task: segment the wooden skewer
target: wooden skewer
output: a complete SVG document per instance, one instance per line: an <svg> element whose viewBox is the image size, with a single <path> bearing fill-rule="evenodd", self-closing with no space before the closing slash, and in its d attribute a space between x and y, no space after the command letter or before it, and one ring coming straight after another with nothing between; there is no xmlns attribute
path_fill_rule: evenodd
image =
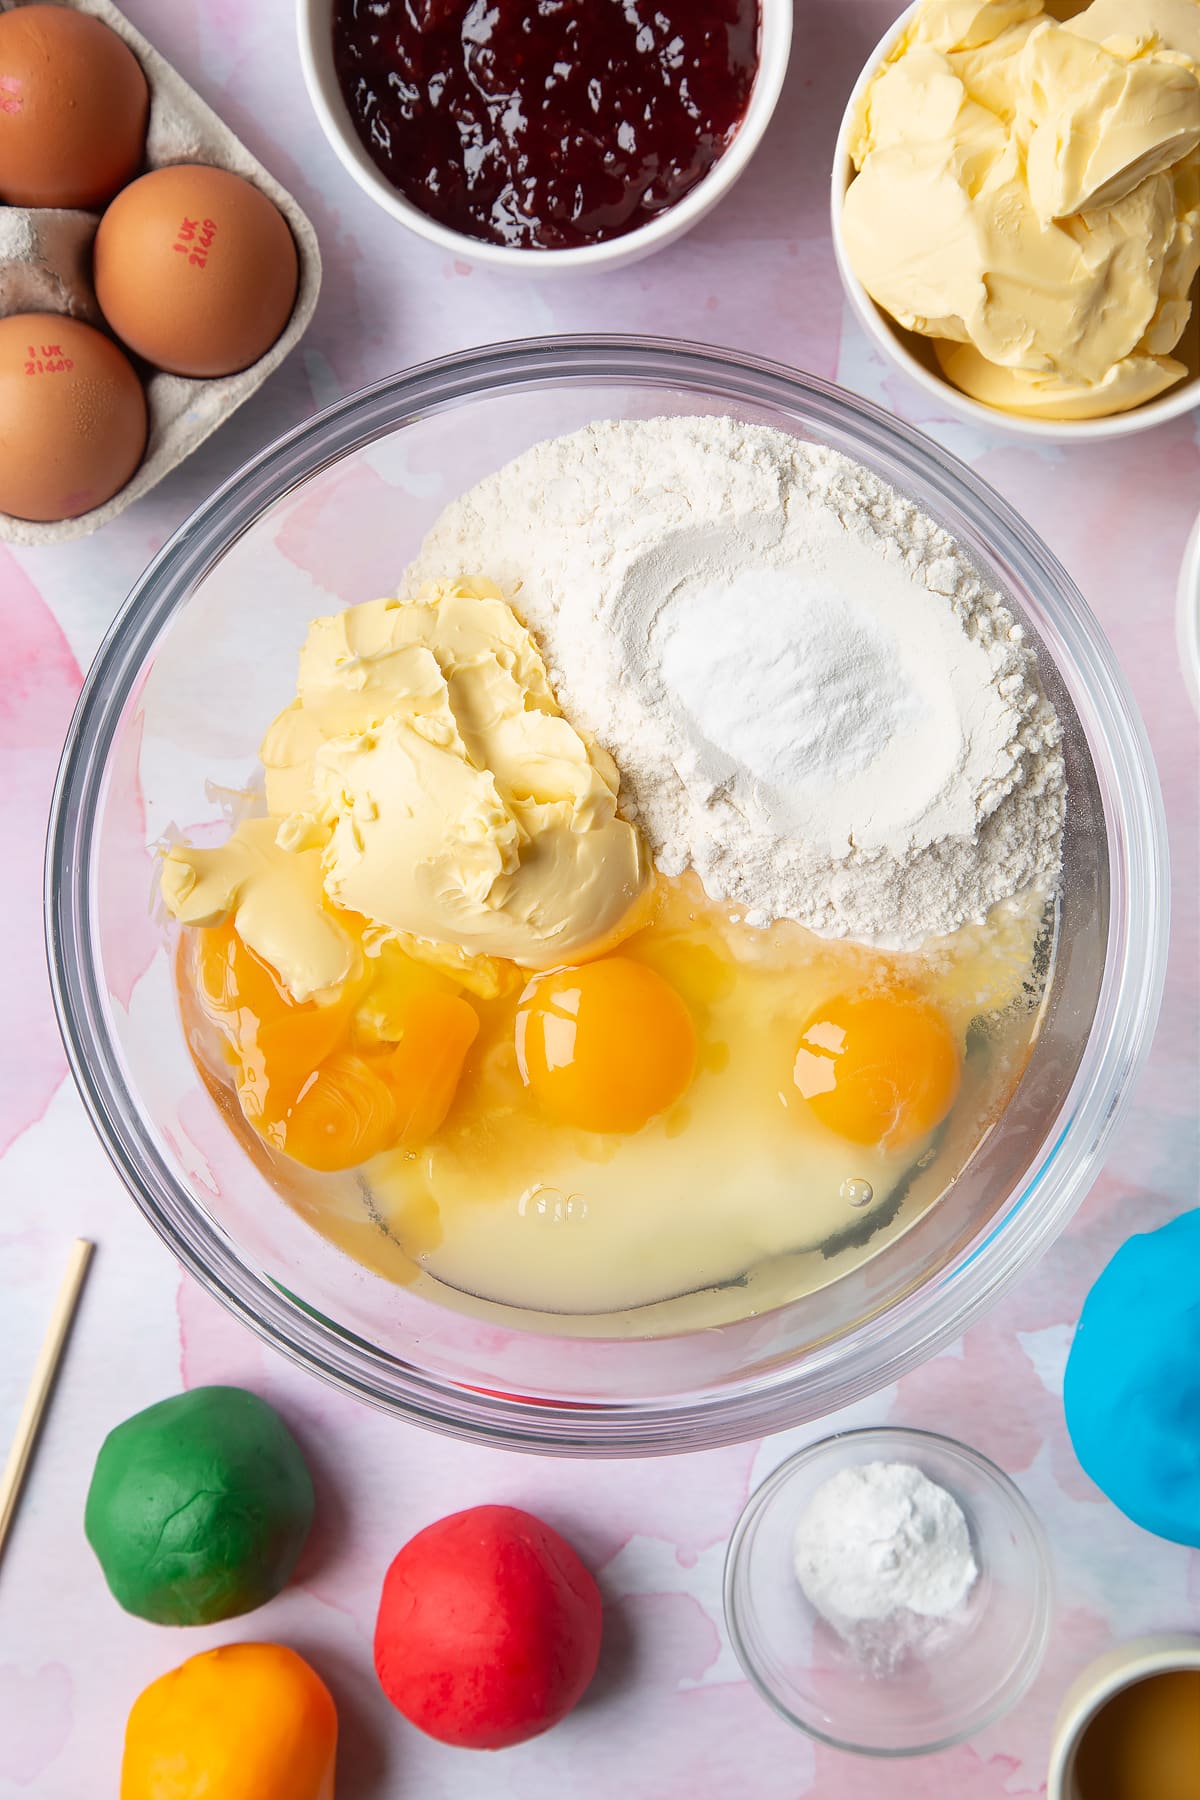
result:
<svg viewBox="0 0 1200 1800"><path fill-rule="evenodd" d="M67 1267L30 1384L11 1448L0 1481L0 1555L3 1548L78 1303L89 1260L94 1247L91 1241L77 1238L73 1243Z"/></svg>

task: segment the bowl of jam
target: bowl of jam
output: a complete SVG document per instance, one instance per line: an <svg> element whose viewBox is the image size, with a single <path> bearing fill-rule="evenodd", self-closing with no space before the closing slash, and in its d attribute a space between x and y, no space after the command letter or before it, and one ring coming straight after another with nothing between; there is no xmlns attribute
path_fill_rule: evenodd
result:
<svg viewBox="0 0 1200 1800"><path fill-rule="evenodd" d="M549 273L630 263L679 237L715 205L744 170L771 118L786 72L792 32L792 0L499 0L298 0L299 37L306 84L323 131L348 172L386 212L444 249L479 263Z"/></svg>

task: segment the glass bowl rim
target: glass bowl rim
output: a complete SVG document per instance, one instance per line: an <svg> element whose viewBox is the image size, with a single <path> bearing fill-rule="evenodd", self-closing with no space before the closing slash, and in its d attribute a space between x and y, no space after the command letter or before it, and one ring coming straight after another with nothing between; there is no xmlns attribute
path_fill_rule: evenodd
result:
<svg viewBox="0 0 1200 1800"><path fill-rule="evenodd" d="M835 1749L879 1760L896 1760L948 1750L994 1725L1026 1694L1041 1666L1048 1646L1053 1619L1054 1579L1048 1538L1038 1514L1015 1481L985 1454L957 1439L922 1428L897 1425L859 1427L829 1434L791 1454L755 1488L739 1515L727 1547L722 1584L724 1616L737 1661L753 1687L781 1718L808 1736ZM747 1648L735 1593L750 1529L767 1505L801 1470L819 1462L837 1447L871 1442L886 1449L919 1451L931 1447L954 1462L969 1466L1007 1505L1024 1528L1035 1590L1028 1639L993 1706L981 1708L961 1725L926 1744L899 1747L867 1746L822 1730L796 1714L770 1687Z"/></svg>
<svg viewBox="0 0 1200 1800"><path fill-rule="evenodd" d="M45 868L46 939L52 995L72 1074L106 1152L140 1208L183 1266L267 1342L345 1392L443 1432L505 1446L576 1456L660 1454L746 1440L794 1422L797 1395L826 1414L865 1396L934 1353L998 1298L1064 1225L1086 1193L1150 1046L1165 974L1169 918L1166 819L1146 732L1111 649L1067 571L1006 501L975 473L914 428L832 383L749 354L673 340L613 334L510 341L434 359L363 388L310 417L250 458L181 524L137 580L96 653L68 729L50 811ZM530 1401L468 1389L401 1361L313 1311L264 1273L244 1262L163 1157L125 1083L110 1032L91 909L94 822L102 805L113 738L136 691L148 649L200 580L270 506L331 465L430 411L553 382L682 389L705 400L803 412L807 426L850 432L864 456L874 451L913 483L918 504L929 498L1004 549L1021 580L1038 598L1070 658L1054 657L1084 723L1104 805L1110 868L1108 939L1095 1017L1070 1092L1023 1181L966 1249L929 1281L829 1345L728 1388L640 1401Z"/></svg>

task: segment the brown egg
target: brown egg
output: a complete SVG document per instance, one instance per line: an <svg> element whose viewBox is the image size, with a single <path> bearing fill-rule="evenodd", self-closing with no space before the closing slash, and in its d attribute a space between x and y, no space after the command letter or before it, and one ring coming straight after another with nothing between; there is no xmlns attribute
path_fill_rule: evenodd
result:
<svg viewBox="0 0 1200 1800"><path fill-rule="evenodd" d="M105 23L66 5L26 5L0 13L0 200L10 204L54 208L97 207L135 176L143 158L149 105L147 80L133 52Z"/></svg>
<svg viewBox="0 0 1200 1800"><path fill-rule="evenodd" d="M108 323L123 342L159 369L191 377L218 377L244 369L267 351L283 331L295 302L299 263L290 230L276 206L252 184L227 171L196 164L178 164L154 170L122 191L103 216L95 242L94 275L97 297Z"/></svg>
<svg viewBox="0 0 1200 1800"><path fill-rule="evenodd" d="M126 484L142 460L147 434L147 410L142 386L128 358L105 335L85 323L55 314L16 314L0 320L0 510L26 520L48 522L76 517L104 503Z"/></svg>

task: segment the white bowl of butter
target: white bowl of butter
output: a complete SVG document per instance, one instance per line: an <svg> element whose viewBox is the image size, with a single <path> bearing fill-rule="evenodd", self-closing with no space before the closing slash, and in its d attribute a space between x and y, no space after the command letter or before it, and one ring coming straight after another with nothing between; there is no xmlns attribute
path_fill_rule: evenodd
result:
<svg viewBox="0 0 1200 1800"><path fill-rule="evenodd" d="M834 155L831 200L834 249L844 289L861 324L883 353L946 409L975 423L1033 438L1067 441L1118 438L1166 422L1200 405L1200 325L1196 263L1200 256L1200 4L1185 0L951 0L936 7L915 0L870 54L845 109ZM868 176L851 207L846 202L868 152Z"/></svg>

